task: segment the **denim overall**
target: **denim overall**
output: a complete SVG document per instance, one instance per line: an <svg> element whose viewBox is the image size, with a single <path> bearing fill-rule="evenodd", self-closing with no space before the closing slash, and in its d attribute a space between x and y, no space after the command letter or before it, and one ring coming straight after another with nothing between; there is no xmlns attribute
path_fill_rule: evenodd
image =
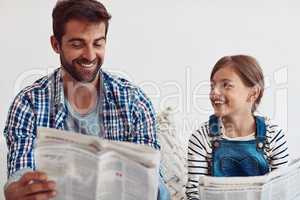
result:
<svg viewBox="0 0 300 200"><path fill-rule="evenodd" d="M256 138L252 140L244 141L233 141L220 138L222 137L220 123L218 117L212 115L209 120L209 124L210 134L209 134L212 138L212 151L211 174L213 176L221 177L238 176L254 176L263 175L269 172L269 166L267 161L264 156L263 149L265 143L266 135L266 127L264 118L259 116L255 116L256 128Z"/></svg>

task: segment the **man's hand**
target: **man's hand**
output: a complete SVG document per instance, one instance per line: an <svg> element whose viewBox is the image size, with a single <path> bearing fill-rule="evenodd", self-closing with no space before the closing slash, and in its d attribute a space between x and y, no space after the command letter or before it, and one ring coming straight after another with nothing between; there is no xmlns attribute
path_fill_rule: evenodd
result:
<svg viewBox="0 0 300 200"><path fill-rule="evenodd" d="M36 171L34 172L30 172L26 173L21 177L19 181L15 182L13 182L6 188L5 192L5 196L6 200L47 200L51 198L55 197L56 193L55 186L55 182L53 181L49 181L47 176L45 173Z"/></svg>

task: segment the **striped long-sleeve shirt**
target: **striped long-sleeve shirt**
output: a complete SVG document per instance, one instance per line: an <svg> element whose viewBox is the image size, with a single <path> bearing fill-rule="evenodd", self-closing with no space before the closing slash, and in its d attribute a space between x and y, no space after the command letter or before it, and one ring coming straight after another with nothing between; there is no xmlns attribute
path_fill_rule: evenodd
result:
<svg viewBox="0 0 300 200"><path fill-rule="evenodd" d="M186 195L189 200L196 199L200 199L198 190L199 180L200 176L205 175L210 175L208 169L209 163L212 159L212 152L211 137L209 137L209 125L207 121L201 125L199 129L194 132L191 136L189 140L188 147L188 180L186 188ZM289 156L286 138L284 131L277 124L273 122L269 119L265 117L266 129L266 142L263 151L266 158L269 164L270 170L274 170L278 168L283 167L288 165ZM247 135L246 138L250 139ZM254 134L252 139L254 139Z"/></svg>

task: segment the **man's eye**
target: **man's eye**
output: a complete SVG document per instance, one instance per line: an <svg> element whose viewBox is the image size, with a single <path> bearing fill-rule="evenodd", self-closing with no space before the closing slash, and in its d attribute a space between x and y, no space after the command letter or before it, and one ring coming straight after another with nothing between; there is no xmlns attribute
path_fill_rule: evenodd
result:
<svg viewBox="0 0 300 200"><path fill-rule="evenodd" d="M72 43L71 46L75 48L79 48L83 46L82 45L81 43Z"/></svg>
<svg viewBox="0 0 300 200"><path fill-rule="evenodd" d="M100 48L104 45L101 43L95 43L94 46Z"/></svg>

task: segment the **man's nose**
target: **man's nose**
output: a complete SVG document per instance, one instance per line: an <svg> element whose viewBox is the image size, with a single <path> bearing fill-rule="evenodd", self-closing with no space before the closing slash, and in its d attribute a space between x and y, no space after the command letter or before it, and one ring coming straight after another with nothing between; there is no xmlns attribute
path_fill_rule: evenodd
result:
<svg viewBox="0 0 300 200"><path fill-rule="evenodd" d="M82 57L86 59L86 60L93 61L96 57L96 51L91 47L86 47L84 50Z"/></svg>

